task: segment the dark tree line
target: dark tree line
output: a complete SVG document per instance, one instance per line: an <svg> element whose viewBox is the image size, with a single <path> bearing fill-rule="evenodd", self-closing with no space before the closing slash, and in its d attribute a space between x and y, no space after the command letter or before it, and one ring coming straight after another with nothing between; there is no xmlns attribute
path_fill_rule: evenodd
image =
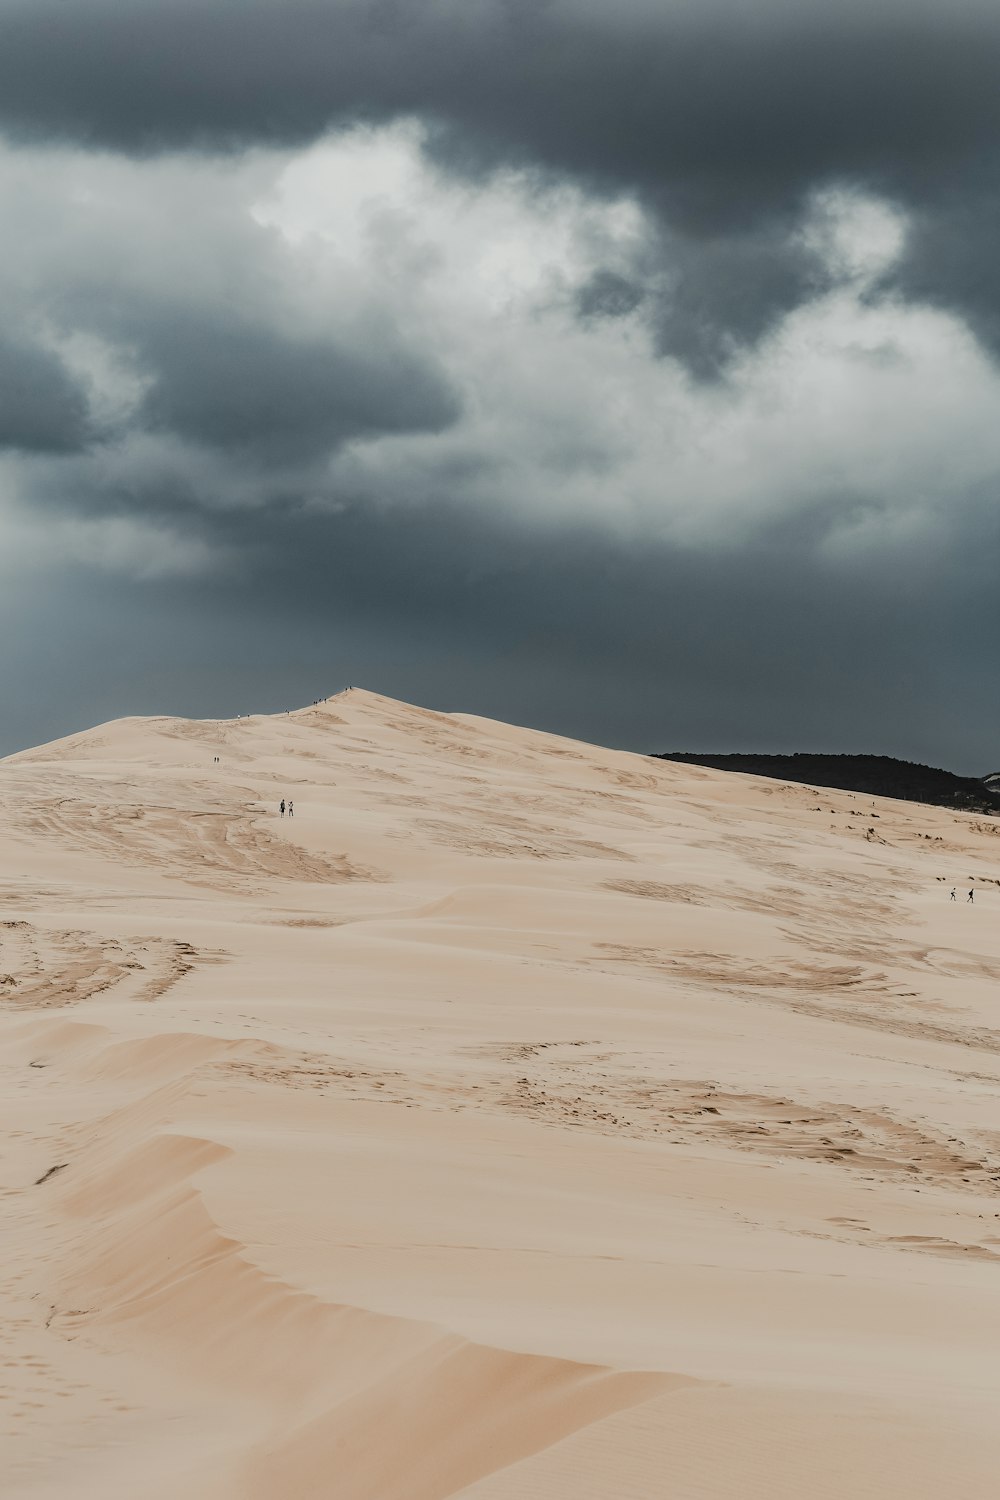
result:
<svg viewBox="0 0 1000 1500"><path fill-rule="evenodd" d="M958 808L983 813L1000 813L1000 785L995 788L979 778L957 776L947 771L890 757L858 754L832 754L796 753L791 755L739 753L711 754L674 752L658 754L658 758L870 795Z"/></svg>

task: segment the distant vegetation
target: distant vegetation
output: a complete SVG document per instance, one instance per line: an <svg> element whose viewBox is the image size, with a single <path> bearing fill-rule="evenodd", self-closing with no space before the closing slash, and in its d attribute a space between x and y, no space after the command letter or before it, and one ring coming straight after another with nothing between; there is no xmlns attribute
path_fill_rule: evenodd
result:
<svg viewBox="0 0 1000 1500"><path fill-rule="evenodd" d="M1000 815L1000 773L981 778L961 777L944 770L883 756L842 754L706 754L677 752L659 754L657 758L859 793Z"/></svg>

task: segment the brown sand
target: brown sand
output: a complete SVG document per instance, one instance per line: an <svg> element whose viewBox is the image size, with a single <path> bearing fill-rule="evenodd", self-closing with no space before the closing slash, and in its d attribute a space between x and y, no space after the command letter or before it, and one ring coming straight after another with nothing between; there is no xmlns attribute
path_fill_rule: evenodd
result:
<svg viewBox="0 0 1000 1500"><path fill-rule="evenodd" d="M124 720L0 763L0 1229L0 1489L6 1497L185 1500L831 1500L846 1497L993 1500L1000 1470L1000 821L666 764L352 691L294 714L223 722ZM291 795L296 818L279 820L277 801Z"/></svg>

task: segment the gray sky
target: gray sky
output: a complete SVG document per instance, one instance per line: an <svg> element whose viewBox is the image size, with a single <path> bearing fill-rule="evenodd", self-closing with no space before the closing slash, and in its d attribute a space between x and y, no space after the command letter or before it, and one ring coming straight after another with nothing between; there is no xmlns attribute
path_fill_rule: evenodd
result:
<svg viewBox="0 0 1000 1500"><path fill-rule="evenodd" d="M995 690L1000 616L1000 189L1000 11L993 0L830 0L297 0L0 0L0 754L120 713L216 714L290 707L353 682L436 706L488 713L636 749L852 750L896 754L972 773L1000 769L1000 700Z"/></svg>

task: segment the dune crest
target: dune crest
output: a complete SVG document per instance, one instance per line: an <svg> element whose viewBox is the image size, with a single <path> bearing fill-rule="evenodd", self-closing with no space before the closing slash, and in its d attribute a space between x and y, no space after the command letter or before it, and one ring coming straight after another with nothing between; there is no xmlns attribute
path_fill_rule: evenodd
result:
<svg viewBox="0 0 1000 1500"><path fill-rule="evenodd" d="M1000 1232L1000 1029L993 1014L1000 963L1000 821L661 762L353 689L292 713L218 721L124 719L0 761L0 1109L7 1147L0 1178L6 1237L0 1295L6 1342L0 1400L3 1494L34 1500L193 1496L197 1500L607 1500L881 1497L985 1499L996 1491Z"/></svg>

